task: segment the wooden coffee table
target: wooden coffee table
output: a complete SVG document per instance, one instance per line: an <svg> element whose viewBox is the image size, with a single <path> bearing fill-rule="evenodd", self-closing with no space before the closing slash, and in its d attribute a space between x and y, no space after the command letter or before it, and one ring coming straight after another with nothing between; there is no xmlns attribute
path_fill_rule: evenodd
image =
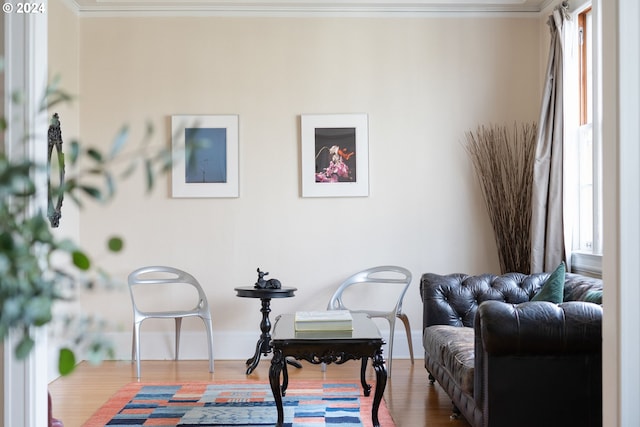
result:
<svg viewBox="0 0 640 427"><path fill-rule="evenodd" d="M271 345L273 353L269 374L269 380L278 412L277 427L282 427L284 419L282 396L286 394L288 379L286 358L291 357L297 360L305 360L313 364L330 363L342 364L350 360L361 359L360 379L365 397L370 395L371 386L366 383L365 376L367 362L370 357L376 374L376 384L372 409L372 419L374 427L379 427L378 411L383 395L387 380L387 374L382 352L382 346L384 342L376 325L365 313L353 313L353 331L349 332L340 331L332 332L295 332L294 314L283 314L276 319L271 338Z"/></svg>

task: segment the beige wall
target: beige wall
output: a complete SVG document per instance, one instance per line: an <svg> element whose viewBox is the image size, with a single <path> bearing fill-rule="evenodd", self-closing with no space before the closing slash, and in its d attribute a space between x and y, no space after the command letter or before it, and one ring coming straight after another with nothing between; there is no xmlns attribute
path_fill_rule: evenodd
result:
<svg viewBox="0 0 640 427"><path fill-rule="evenodd" d="M493 236L471 165L464 150L465 132L482 124L537 120L541 74L540 20L518 18L185 18L79 18L80 135L83 142L107 147L122 124L131 124L132 142L140 140L146 120L154 124L156 143L169 144L171 114L239 114L240 140L240 199L171 199L169 177L163 178L153 193L145 196L141 178L121 184L116 201L107 207L91 205L80 214L80 240L113 275L124 280L131 270L144 264L167 264L184 268L199 278L206 288L213 310L217 357L242 358L253 352L260 318L258 301L236 298L233 287L254 284L257 266L299 291L294 299L273 301L273 313L306 309L323 309L341 279L358 270L380 264L402 264L414 273L414 281L405 301L418 356L422 315L418 281L422 272L498 272L498 264ZM365 198L300 198L300 114L366 112L369 118L370 196ZM123 358L130 352L130 304L126 287L116 292L90 294L82 300L85 308L116 321L121 329L115 333ZM103 241L113 233L126 236L126 250L122 256L107 255ZM168 344L142 356L162 358L172 355ZM171 325L149 324L145 330L171 331ZM406 350L399 333L396 356ZM201 329L196 323L184 325L188 332ZM204 348L197 348L193 357L205 356Z"/></svg>
<svg viewBox="0 0 640 427"><path fill-rule="evenodd" d="M79 81L80 70L79 63L79 24L77 16L59 1L49 1L48 6L49 26L51 27L48 38L49 46L49 73L51 85L58 81L61 89L73 97L72 102L65 102L52 106L49 110L49 117L58 112L60 118L63 141L63 149L67 151L72 141L79 139L80 126L79 119L80 100L79 96L80 92ZM78 210L72 200L65 200L63 204L63 218L60 223L60 228L56 230L62 235L66 235L75 238L79 238L79 231ZM70 169L67 173L74 173Z"/></svg>
<svg viewBox="0 0 640 427"><path fill-rule="evenodd" d="M79 63L79 22L77 16L59 0L50 0L47 5L49 22L48 47L48 72L51 85L58 81L59 87L74 98L72 102L64 102L53 106L49 109L48 116L58 113L60 118L63 141L63 152L68 153L72 141L79 139L80 126L79 113L81 103L78 96L80 92L79 81L80 68ZM77 242L80 238L80 212L77 205L68 197L63 201L62 214L59 227L53 230L59 238L70 238ZM68 344L63 340L59 340L59 334L52 335L50 345L49 367L48 371L50 379L55 378L58 372L57 366L58 360L57 346ZM69 310L78 310L77 304L61 304L56 309L58 313ZM68 177L75 172L67 160L65 170ZM56 262L65 263L66 259L60 259Z"/></svg>

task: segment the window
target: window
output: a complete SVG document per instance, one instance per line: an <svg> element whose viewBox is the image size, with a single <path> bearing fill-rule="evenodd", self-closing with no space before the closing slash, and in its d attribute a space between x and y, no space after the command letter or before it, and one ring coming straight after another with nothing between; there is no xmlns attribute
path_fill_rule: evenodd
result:
<svg viewBox="0 0 640 427"><path fill-rule="evenodd" d="M577 120L568 120L569 128L575 127L575 139L574 148L569 156L568 161L575 164L567 169L574 172L574 196L576 201L573 214L572 247L572 263L573 271L597 276L601 275L602 235L602 179L601 166L602 152L599 138L594 137L594 117L598 111L594 107L596 99L594 95L594 31L592 10L590 6L576 14L577 65L570 69L576 73L578 86L574 100L567 103L568 108L573 108Z"/></svg>

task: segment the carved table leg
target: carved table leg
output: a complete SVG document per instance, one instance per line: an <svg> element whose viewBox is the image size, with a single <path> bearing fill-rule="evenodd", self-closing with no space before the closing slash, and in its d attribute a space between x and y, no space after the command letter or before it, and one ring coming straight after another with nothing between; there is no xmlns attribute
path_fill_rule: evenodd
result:
<svg viewBox="0 0 640 427"><path fill-rule="evenodd" d="M366 373L366 369L367 365L368 357L364 356L366 357L362 357L361 370L361 382L363 389L363 394L368 397L370 394L371 389L371 385L367 384L365 377Z"/></svg>
<svg viewBox="0 0 640 427"><path fill-rule="evenodd" d="M246 365L248 366L246 373L246 375L250 375L253 371L257 366L260 360L260 356L261 354L260 350L263 344L263 342L261 338L256 345L256 350L254 355L246 361Z"/></svg>
<svg viewBox="0 0 640 427"><path fill-rule="evenodd" d="M269 372L269 380L277 411L277 422L276 427L283 427L284 415L282 397L285 391L285 387L281 388L280 381L280 374L284 368L286 373L286 364L281 350L275 348L274 351Z"/></svg>
<svg viewBox="0 0 640 427"><path fill-rule="evenodd" d="M283 380L281 389L281 393L283 397L286 395L286 391L288 387L288 373L287 364L290 363L288 359L285 358L285 360L283 364L282 372L283 376Z"/></svg>
<svg viewBox="0 0 640 427"><path fill-rule="evenodd" d="M372 421L374 427L380 427L378 416L378 410L383 397L384 390L386 386L387 378L387 373L382 354L381 348L375 355L373 359L373 364L376 374L376 385L372 409Z"/></svg>

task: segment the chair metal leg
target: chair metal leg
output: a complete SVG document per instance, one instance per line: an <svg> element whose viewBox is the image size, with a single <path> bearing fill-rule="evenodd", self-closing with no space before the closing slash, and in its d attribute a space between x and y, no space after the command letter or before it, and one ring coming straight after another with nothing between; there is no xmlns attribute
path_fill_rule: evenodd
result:
<svg viewBox="0 0 640 427"><path fill-rule="evenodd" d="M388 354L386 358L387 364L387 378L391 378L392 368L393 345L394 339L395 321L395 317L389 320L390 328L389 340L388 345Z"/></svg>
<svg viewBox="0 0 640 427"><path fill-rule="evenodd" d="M175 360L177 361L179 357L179 351L180 335L182 319L181 317L176 317L175 320Z"/></svg>
<svg viewBox="0 0 640 427"><path fill-rule="evenodd" d="M203 322L204 322L207 333L208 346L209 362L209 372L214 372L213 344L213 329L212 322L211 318L202 318Z"/></svg>
<svg viewBox="0 0 640 427"><path fill-rule="evenodd" d="M403 313L402 313L398 315L398 317L403 322L405 329L407 337L409 349L410 353L411 363L414 364L414 358L413 347L412 343L411 330L408 317Z"/></svg>
<svg viewBox="0 0 640 427"><path fill-rule="evenodd" d="M134 326L133 336L136 367L136 375L139 379L141 375L141 365L140 342L140 338L139 334L140 330L140 323L135 323Z"/></svg>
<svg viewBox="0 0 640 427"><path fill-rule="evenodd" d="M131 358L132 362L134 362L136 358L135 347L136 338L135 325L132 328L132 337L131 354Z"/></svg>

